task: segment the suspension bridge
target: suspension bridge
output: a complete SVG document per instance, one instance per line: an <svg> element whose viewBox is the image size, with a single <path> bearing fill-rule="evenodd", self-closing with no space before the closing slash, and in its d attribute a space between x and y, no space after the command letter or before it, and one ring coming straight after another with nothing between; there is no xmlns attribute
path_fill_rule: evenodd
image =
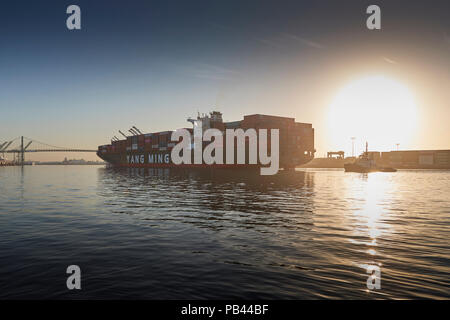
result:
<svg viewBox="0 0 450 320"><path fill-rule="evenodd" d="M48 152L97 152L97 150L60 147L55 146L29 138L22 136L9 141L6 141L3 143L0 142L0 154L4 155L0 159L0 165L7 163L5 159L5 154L14 154L14 159L12 162L8 162L8 164L17 165L25 165L25 153ZM32 145L33 143L33 148L28 148Z"/></svg>

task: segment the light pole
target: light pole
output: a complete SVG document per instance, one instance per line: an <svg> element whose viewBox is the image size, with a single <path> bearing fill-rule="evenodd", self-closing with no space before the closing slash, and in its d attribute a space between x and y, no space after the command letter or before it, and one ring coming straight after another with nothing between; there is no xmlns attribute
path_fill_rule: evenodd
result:
<svg viewBox="0 0 450 320"><path fill-rule="evenodd" d="M354 145L355 137L351 137L352 143L352 157L354 157Z"/></svg>

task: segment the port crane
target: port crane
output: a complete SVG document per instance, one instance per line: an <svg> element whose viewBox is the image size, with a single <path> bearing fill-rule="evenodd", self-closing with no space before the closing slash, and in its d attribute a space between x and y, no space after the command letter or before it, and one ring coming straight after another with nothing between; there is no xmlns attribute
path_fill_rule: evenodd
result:
<svg viewBox="0 0 450 320"><path fill-rule="evenodd" d="M142 135L143 133L136 127L135 126L131 127L137 132L139 132L137 133Z"/></svg>
<svg viewBox="0 0 450 320"><path fill-rule="evenodd" d="M126 139L127 139L127 136L120 130L118 130L119 133Z"/></svg>
<svg viewBox="0 0 450 320"><path fill-rule="evenodd" d="M129 132L134 136L139 135L143 135L143 134L136 126L132 126L128 131ZM119 134L120 133L126 138L128 137L119 130Z"/></svg>

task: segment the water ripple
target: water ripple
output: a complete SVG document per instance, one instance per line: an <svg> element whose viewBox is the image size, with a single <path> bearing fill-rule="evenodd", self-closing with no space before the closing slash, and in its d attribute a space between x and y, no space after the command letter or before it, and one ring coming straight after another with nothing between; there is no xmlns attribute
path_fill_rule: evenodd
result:
<svg viewBox="0 0 450 320"><path fill-rule="evenodd" d="M84 166L38 166L22 168L9 167L0 169L0 298L73 298L96 299L100 298L201 299L235 298L322 299L387 299L438 299L450 297L450 194L450 172L414 170L393 173L351 174L338 170L310 170L280 173L276 176L261 177L242 172L172 172L168 170L122 170ZM65 286L67 265L76 264L81 267L83 288L80 292L69 292ZM381 273L381 290L368 290L366 284L368 266L379 266Z"/></svg>

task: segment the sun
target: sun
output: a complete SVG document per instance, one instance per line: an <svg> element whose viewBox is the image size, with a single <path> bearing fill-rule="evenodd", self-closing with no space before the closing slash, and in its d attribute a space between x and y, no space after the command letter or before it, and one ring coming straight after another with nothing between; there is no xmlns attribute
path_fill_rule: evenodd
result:
<svg viewBox="0 0 450 320"><path fill-rule="evenodd" d="M341 89L334 98L329 107L328 130L330 146L334 150L345 150L347 155L351 155L351 137L355 137L355 155L361 152L366 141L369 143L370 151L383 151L394 150L396 143L404 147L408 146L417 128L417 107L413 96L407 87L392 79L382 76L370 76L353 81Z"/></svg>

